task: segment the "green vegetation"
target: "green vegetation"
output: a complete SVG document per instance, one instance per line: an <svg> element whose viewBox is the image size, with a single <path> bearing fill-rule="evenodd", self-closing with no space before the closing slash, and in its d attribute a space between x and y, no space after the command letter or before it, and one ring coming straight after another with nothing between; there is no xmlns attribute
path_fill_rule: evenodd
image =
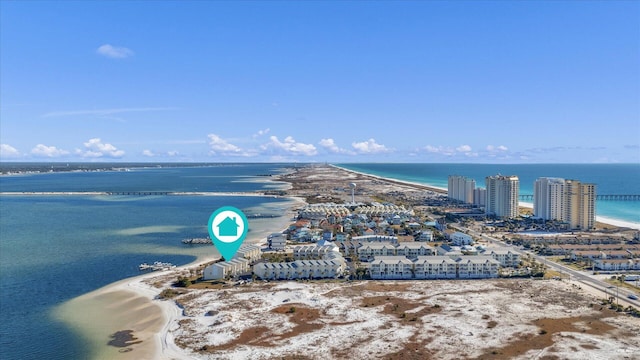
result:
<svg viewBox="0 0 640 360"><path fill-rule="evenodd" d="M182 292L175 289L174 289L168 288L170 289L164 289L157 297L157 298L162 300L167 299L171 299L177 296L182 294Z"/></svg>
<svg viewBox="0 0 640 360"><path fill-rule="evenodd" d="M192 283L192 281L188 278L180 276L181 277L178 277L177 281L173 283L173 286L177 287L181 287L185 288L190 286Z"/></svg>

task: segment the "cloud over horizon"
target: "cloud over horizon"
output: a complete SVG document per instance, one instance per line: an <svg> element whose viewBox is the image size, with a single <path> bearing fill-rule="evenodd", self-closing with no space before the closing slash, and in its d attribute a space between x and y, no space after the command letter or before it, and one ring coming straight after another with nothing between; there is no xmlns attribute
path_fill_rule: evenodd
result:
<svg viewBox="0 0 640 360"><path fill-rule="evenodd" d="M363 154L375 154L391 152L392 150L381 144L378 144L375 139L371 138L369 140L361 142L352 142L352 146L358 153Z"/></svg>
<svg viewBox="0 0 640 360"><path fill-rule="evenodd" d="M109 158L120 158L125 155L125 151L117 149L115 146L109 143L103 143L100 138L92 138L83 144L84 146L84 150L80 149L76 149L75 153L80 156L84 158L100 158L104 157Z"/></svg>
<svg viewBox="0 0 640 360"><path fill-rule="evenodd" d="M230 143L216 134L211 133L206 136L209 138L210 155L215 155L238 156L246 156L247 154L243 149L235 145Z"/></svg>
<svg viewBox="0 0 640 360"><path fill-rule="evenodd" d="M48 157L50 158L64 156L70 154L70 152L62 149L59 149L54 146L47 146L43 144L38 144L31 150L31 154L40 157Z"/></svg>
<svg viewBox="0 0 640 360"><path fill-rule="evenodd" d="M266 144L261 146L262 150L274 149L281 151L285 153L293 155L297 155L312 156L317 154L317 148L312 144L307 144L295 141L295 140L292 136L288 136L282 141L279 140L277 136L270 136L270 142Z"/></svg>
<svg viewBox="0 0 640 360"><path fill-rule="evenodd" d="M19 158L21 154L18 150L10 145L6 144L0 144L0 158L9 159Z"/></svg>
<svg viewBox="0 0 640 360"><path fill-rule="evenodd" d="M320 140L319 145L324 148L328 151L332 153L339 154L347 154L352 155L356 154L352 151L345 149L339 147L332 138L324 138Z"/></svg>

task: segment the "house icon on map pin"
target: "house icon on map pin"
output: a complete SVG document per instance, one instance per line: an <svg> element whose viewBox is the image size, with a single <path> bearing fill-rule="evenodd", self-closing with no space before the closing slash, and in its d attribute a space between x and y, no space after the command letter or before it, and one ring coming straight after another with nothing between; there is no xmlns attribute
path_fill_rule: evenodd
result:
<svg viewBox="0 0 640 360"><path fill-rule="evenodd" d="M222 236L237 236L238 228L239 226L234 218L227 216L225 219L218 224L219 235Z"/></svg>

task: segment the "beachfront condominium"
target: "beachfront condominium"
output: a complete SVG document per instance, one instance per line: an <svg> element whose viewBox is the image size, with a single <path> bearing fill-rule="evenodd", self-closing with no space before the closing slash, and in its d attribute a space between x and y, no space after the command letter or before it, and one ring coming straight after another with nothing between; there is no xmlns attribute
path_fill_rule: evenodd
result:
<svg viewBox="0 0 640 360"><path fill-rule="evenodd" d="M519 196L519 177L512 175L513 176L494 175L485 178L486 186L486 192L485 213L489 215L493 215L499 218L514 218L518 216L519 212L518 204Z"/></svg>
<svg viewBox="0 0 640 360"><path fill-rule="evenodd" d="M593 229L595 225L595 184L583 183L577 180L567 180L560 178L538 178L534 184L534 215L539 218L545 220L555 220L567 223L570 229L579 229L586 230Z"/></svg>
<svg viewBox="0 0 640 360"><path fill-rule="evenodd" d="M456 200L468 204L474 204L474 198L475 180L463 176L453 175L449 175L448 180L448 198L452 200Z"/></svg>
<svg viewBox="0 0 640 360"><path fill-rule="evenodd" d="M542 178L538 178L534 183L534 201L533 206L534 216L544 220L558 220L564 217L562 215L564 208L562 198L563 189L565 180L561 178L544 177Z"/></svg>
<svg viewBox="0 0 640 360"><path fill-rule="evenodd" d="M486 189L482 188L475 188L474 193L474 206L483 207L485 207L486 203Z"/></svg>

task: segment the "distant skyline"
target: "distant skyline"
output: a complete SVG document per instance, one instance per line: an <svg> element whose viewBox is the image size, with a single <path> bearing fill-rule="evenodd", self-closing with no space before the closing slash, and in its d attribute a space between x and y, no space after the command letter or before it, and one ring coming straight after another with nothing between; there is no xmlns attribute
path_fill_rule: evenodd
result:
<svg viewBox="0 0 640 360"><path fill-rule="evenodd" d="M640 163L640 2L631 1L526 1L324 2L88 1L0 1L0 161L259 162L266 161L327 162L583 163Z"/></svg>

